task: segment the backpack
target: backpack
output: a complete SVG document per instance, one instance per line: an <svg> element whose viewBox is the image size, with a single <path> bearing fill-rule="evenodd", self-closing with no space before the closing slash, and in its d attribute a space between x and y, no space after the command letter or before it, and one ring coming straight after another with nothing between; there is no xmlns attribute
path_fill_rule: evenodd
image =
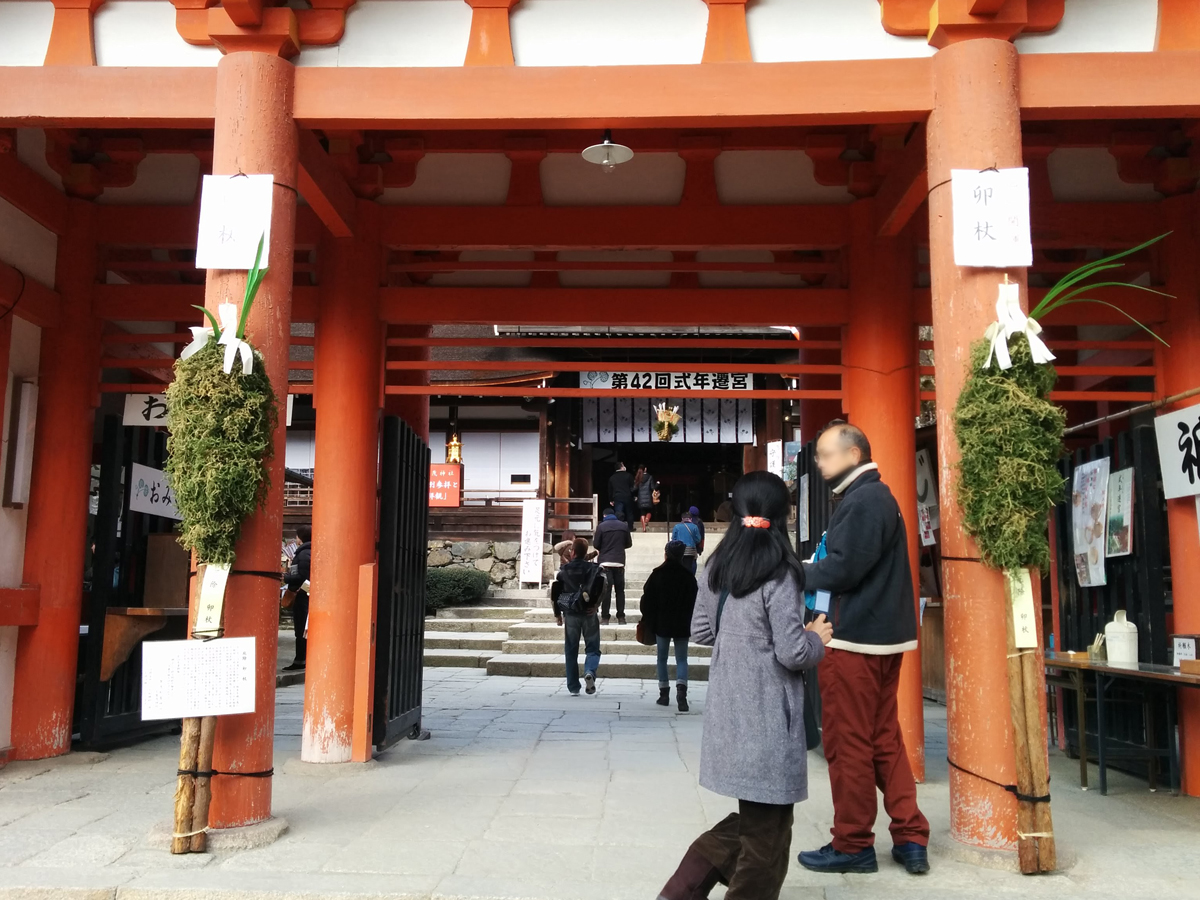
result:
<svg viewBox="0 0 1200 900"><path fill-rule="evenodd" d="M598 605L605 585L605 579L601 566L587 562L577 567L573 561L560 570L561 588L555 601L556 610L581 616Z"/></svg>

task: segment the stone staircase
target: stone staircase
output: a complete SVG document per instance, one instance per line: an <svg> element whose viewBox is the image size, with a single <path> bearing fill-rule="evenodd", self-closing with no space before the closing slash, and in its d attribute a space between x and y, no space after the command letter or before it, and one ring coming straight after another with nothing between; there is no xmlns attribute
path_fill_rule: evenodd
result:
<svg viewBox="0 0 1200 900"><path fill-rule="evenodd" d="M547 589L494 590L487 600L487 605L444 609L426 620L424 660L425 666L458 666L486 668L489 675L565 677L562 629L556 625ZM657 678L655 648L637 643L635 633L641 595L647 575L663 560L664 533L633 534L633 547L627 551L626 577L627 625L617 625L613 602L612 624L601 627L601 677ZM706 680L711 648L692 644L689 649L689 680ZM708 550L712 550L719 535L709 535ZM675 668L672 652L669 676L674 680ZM581 641L580 660L582 667L583 647Z"/></svg>

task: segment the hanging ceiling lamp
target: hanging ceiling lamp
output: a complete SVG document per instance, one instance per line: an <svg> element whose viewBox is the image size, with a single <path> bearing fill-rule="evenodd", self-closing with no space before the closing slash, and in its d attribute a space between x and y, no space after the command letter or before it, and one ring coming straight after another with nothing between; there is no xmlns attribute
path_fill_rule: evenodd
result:
<svg viewBox="0 0 1200 900"><path fill-rule="evenodd" d="M581 152L583 157L588 162L599 165L606 174L613 172L616 166L632 159L634 153L630 147L612 141L611 130L606 129L601 143L589 146Z"/></svg>

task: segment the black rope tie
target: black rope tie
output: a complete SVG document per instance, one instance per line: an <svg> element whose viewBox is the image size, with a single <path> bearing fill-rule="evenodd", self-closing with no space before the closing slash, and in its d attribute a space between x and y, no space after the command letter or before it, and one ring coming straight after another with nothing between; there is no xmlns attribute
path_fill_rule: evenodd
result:
<svg viewBox="0 0 1200 900"><path fill-rule="evenodd" d="M947 763L953 768L965 774L970 775L1002 789L1014 795L1018 801L1034 803L1050 803L1051 795L1035 796L1020 793L1018 786L1010 784L1003 784L960 766L947 756Z"/></svg>
<svg viewBox="0 0 1200 900"><path fill-rule="evenodd" d="M257 772L226 772L214 770L178 769L176 774L180 776L207 777L222 776L234 777L263 778L272 777L274 773L273 767L266 770Z"/></svg>

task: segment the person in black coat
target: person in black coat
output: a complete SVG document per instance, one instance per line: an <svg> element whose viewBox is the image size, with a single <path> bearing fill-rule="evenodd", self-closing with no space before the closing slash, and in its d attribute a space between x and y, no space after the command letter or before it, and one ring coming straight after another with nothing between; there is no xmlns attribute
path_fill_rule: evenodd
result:
<svg viewBox="0 0 1200 900"><path fill-rule="evenodd" d="M617 518L623 522L632 523L635 519L634 478L623 463L618 462L616 470L610 477L608 484L609 499L615 510Z"/></svg>
<svg viewBox="0 0 1200 900"><path fill-rule="evenodd" d="M668 651L673 640L675 647L678 710L688 712L687 693L688 669L688 642L697 593L697 582L695 576L683 563L685 546L679 541L670 541L666 546L664 563L653 570L645 584L640 607L642 620L657 637L657 669L660 691L657 705L669 706Z"/></svg>
<svg viewBox="0 0 1200 900"><path fill-rule="evenodd" d="M296 641L295 659L283 670L292 671L306 669L306 636L309 602L309 593L301 588L311 577L312 528L304 524L297 527L297 538L301 542L293 558L285 580L285 587L296 593L292 607L293 622Z"/></svg>

